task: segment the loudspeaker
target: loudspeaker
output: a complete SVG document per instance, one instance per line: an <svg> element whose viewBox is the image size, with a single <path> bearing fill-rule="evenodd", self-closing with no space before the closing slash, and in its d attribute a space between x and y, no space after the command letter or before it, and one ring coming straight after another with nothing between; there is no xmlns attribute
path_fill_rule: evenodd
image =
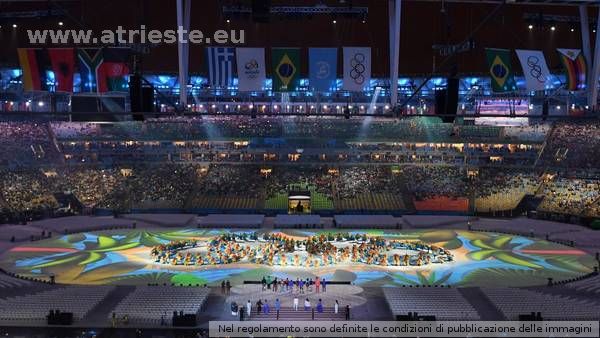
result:
<svg viewBox="0 0 600 338"><path fill-rule="evenodd" d="M130 93L130 106L133 120L138 121L143 121L143 114L134 114L143 112L142 105L142 96L143 98L142 89L142 83L141 76L135 74L130 77L129 85Z"/></svg>
<svg viewBox="0 0 600 338"><path fill-rule="evenodd" d="M154 90L155 89L150 86L143 86L142 89L142 111L145 112L154 112Z"/></svg>
<svg viewBox="0 0 600 338"><path fill-rule="evenodd" d="M271 0L252 0L252 18L254 22L263 23L268 23L270 18L270 14Z"/></svg>
<svg viewBox="0 0 600 338"><path fill-rule="evenodd" d="M132 116L133 120L138 121L144 121L144 114L134 114L137 113L149 113L154 112L154 91L151 85L143 84L141 75L134 75L130 77L129 89L130 87L130 100Z"/></svg>
<svg viewBox="0 0 600 338"><path fill-rule="evenodd" d="M453 121L455 116L456 116L458 103L459 93L459 78L448 78L447 83L447 92L446 105L445 114L452 116Z"/></svg>
<svg viewBox="0 0 600 338"><path fill-rule="evenodd" d="M435 111L436 115L441 115L445 113L446 109L446 104L447 90L445 89L439 89L435 91Z"/></svg>
<svg viewBox="0 0 600 338"><path fill-rule="evenodd" d="M443 122L448 123L453 123L456 116L457 109L458 103L458 98L459 80L456 78L447 78L447 86L445 89L437 90L435 91L436 113L437 115L441 115Z"/></svg>

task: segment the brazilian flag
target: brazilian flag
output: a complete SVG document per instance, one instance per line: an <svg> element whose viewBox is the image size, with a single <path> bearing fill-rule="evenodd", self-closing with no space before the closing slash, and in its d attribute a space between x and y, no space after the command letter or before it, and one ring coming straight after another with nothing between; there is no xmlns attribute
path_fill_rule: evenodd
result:
<svg viewBox="0 0 600 338"><path fill-rule="evenodd" d="M273 81L272 90L276 92L296 91L299 83L300 63L300 50L297 48L272 48L272 60L273 70L272 75Z"/></svg>
<svg viewBox="0 0 600 338"><path fill-rule="evenodd" d="M509 92L514 91L517 89L512 70L510 50L504 49L486 49L486 57L490 75L491 77L491 83L493 92Z"/></svg>

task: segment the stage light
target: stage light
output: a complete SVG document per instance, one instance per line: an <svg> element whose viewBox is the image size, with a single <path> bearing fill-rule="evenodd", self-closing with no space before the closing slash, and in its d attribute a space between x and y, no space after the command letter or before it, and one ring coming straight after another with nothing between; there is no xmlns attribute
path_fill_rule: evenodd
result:
<svg viewBox="0 0 600 338"><path fill-rule="evenodd" d="M211 107L211 108L215 109L216 107L217 106L213 104Z"/></svg>
<svg viewBox="0 0 600 338"><path fill-rule="evenodd" d="M351 105L348 106L349 109L353 109L353 106Z"/></svg>
<svg viewBox="0 0 600 338"><path fill-rule="evenodd" d="M255 107L252 105L253 104L249 105L249 109L253 109Z"/></svg>
<svg viewBox="0 0 600 338"><path fill-rule="evenodd" d="M62 22L63 21L59 22L58 23L59 26L63 26L65 24Z"/></svg>
<svg viewBox="0 0 600 338"><path fill-rule="evenodd" d="M332 23L335 24L338 22L335 20L333 20Z"/></svg>
<svg viewBox="0 0 600 338"><path fill-rule="evenodd" d="M230 19L226 19L226 22L229 23L230 23Z"/></svg>
<svg viewBox="0 0 600 338"><path fill-rule="evenodd" d="M550 30L551 29L553 31L557 30L556 29L556 27L555 26L551 26Z"/></svg>
<svg viewBox="0 0 600 338"><path fill-rule="evenodd" d="M366 20L363 19L362 22L364 25L366 22Z"/></svg>
<svg viewBox="0 0 600 338"><path fill-rule="evenodd" d="M229 109L229 105L225 105L225 109Z"/></svg>
<svg viewBox="0 0 600 338"><path fill-rule="evenodd" d="M273 106L274 109L278 109L278 106L276 105Z"/></svg>
<svg viewBox="0 0 600 338"><path fill-rule="evenodd" d="M241 105L237 105L237 109L240 109L241 107Z"/></svg>
<svg viewBox="0 0 600 338"><path fill-rule="evenodd" d="M533 29L533 25L530 24L528 27L529 30L532 30Z"/></svg>
<svg viewBox="0 0 600 338"><path fill-rule="evenodd" d="M43 107L44 106L44 102L40 101L39 100L38 105L39 107Z"/></svg>
<svg viewBox="0 0 600 338"><path fill-rule="evenodd" d="M364 105L361 105L360 108L362 110L366 109L365 108Z"/></svg>
<svg viewBox="0 0 600 338"><path fill-rule="evenodd" d="M573 32L576 30L573 28L571 28L570 31Z"/></svg>
<svg viewBox="0 0 600 338"><path fill-rule="evenodd" d="M12 26L13 28L17 28L18 27L17 24L13 24Z"/></svg>
<svg viewBox="0 0 600 338"><path fill-rule="evenodd" d="M311 109L314 109L316 107L313 105L311 105Z"/></svg>
<svg viewBox="0 0 600 338"><path fill-rule="evenodd" d="M385 108L387 110L391 107L389 105L385 105L384 109Z"/></svg>
<svg viewBox="0 0 600 338"><path fill-rule="evenodd" d="M587 106L586 104L585 109L588 110L589 108L588 104Z"/></svg>
<svg viewBox="0 0 600 338"><path fill-rule="evenodd" d="M556 106L556 109L559 110L561 109L561 106L557 105L559 106Z"/></svg>
<svg viewBox="0 0 600 338"><path fill-rule="evenodd" d="M204 106L202 104L199 106L201 110L202 108L203 110Z"/></svg>

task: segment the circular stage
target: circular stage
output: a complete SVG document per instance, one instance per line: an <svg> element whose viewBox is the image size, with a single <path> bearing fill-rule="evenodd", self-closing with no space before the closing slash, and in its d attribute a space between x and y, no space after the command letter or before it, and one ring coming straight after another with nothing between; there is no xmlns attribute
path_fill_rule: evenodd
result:
<svg viewBox="0 0 600 338"><path fill-rule="evenodd" d="M329 281L348 281L360 286L437 285L474 286L522 286L545 285L549 277L559 280L571 278L591 272L595 263L594 258L581 250L537 239L503 234L457 230L409 230L405 231L365 230L342 231L330 230L219 230L185 229L136 230L118 230L65 235L17 246L2 254L0 264L3 269L26 277L43 278L54 275L57 283L76 284L104 284L145 285L149 283L202 284L217 284L228 279L234 286L247 281L259 281L264 276L295 279L319 276Z"/></svg>

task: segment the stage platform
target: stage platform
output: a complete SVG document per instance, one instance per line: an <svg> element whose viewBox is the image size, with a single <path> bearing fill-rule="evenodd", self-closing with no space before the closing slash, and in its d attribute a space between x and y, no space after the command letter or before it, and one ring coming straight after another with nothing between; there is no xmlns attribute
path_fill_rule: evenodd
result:
<svg viewBox="0 0 600 338"><path fill-rule="evenodd" d="M265 275L280 278L325 278L329 281L347 281L362 287L412 285L490 286L526 286L545 285L549 277L559 281L583 275L592 271L597 263L593 257L580 249L529 237L488 232L443 229L417 230L344 230L339 235L336 229L318 230L293 229L275 230L174 228L170 229L122 229L61 235L39 241L22 243L7 249L0 257L0 268L22 276L43 279L54 275L57 283L100 285L106 284L127 285L167 284L218 285L224 280L228 280L234 285L241 285L246 280L261 280ZM309 254L302 245L287 253L287 262L277 255L271 261L245 258L228 262L220 261L208 262L207 250L224 235L235 236L230 242L252 251L265 250L270 240L263 239L265 235L294 240L301 243L310 237L317 238L323 235L327 243L338 250L359 246L364 242L363 236L384 241L385 245L378 259L371 262L346 260L334 260L319 254ZM192 241L197 246L185 248L193 258L197 254L205 258L204 264L195 263L161 262L151 255L154 247L179 241ZM182 249L181 262L188 253ZM440 248L447 251L447 255L439 254ZM410 257L406 265L403 260L404 256ZM250 235L256 235L256 240L250 240ZM393 260L396 254L401 260Z"/></svg>

